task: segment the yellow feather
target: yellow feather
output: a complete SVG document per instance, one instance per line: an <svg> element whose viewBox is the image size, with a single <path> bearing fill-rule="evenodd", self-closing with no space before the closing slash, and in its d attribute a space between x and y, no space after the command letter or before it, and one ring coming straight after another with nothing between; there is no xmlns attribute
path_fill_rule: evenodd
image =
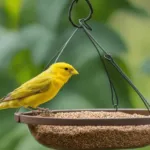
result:
<svg viewBox="0 0 150 150"><path fill-rule="evenodd" d="M63 62L59 62L52 65L45 71L40 74L34 78L28 81L22 85L18 88L13 91L3 98L1 99L0 104L0 109L13 108L23 107L27 108L28 107L37 108L39 105L44 103L50 100L55 97L64 84L67 82L72 75L78 74L78 72L74 67L69 64Z"/></svg>

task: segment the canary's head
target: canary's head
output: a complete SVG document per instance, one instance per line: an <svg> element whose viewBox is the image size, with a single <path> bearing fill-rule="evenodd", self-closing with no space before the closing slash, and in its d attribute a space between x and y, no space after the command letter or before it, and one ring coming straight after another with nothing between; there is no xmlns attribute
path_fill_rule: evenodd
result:
<svg viewBox="0 0 150 150"><path fill-rule="evenodd" d="M63 62L57 62L59 63L55 63L51 65L49 69L50 69L51 72L58 75L58 74L66 77L72 77L70 76L79 74L77 70L71 65L67 63Z"/></svg>

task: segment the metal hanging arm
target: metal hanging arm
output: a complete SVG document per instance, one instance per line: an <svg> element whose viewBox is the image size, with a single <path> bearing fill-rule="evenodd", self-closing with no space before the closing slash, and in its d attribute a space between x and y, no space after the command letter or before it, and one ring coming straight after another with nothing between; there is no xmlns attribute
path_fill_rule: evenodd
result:
<svg viewBox="0 0 150 150"><path fill-rule="evenodd" d="M116 110L117 112L118 109L119 101L117 93L114 85L112 81L108 70L103 59L103 57L100 52L99 49L94 41L91 37L90 35L89 37L89 35L86 31L85 29L87 28L79 21L81 25L82 26L84 31L89 39L90 40L97 51L101 61L105 70L106 74L107 75L110 86L111 91L111 95L112 103L114 107ZM115 94L116 101L115 103L114 95ZM104 50L102 51L106 54L107 54Z"/></svg>
<svg viewBox="0 0 150 150"><path fill-rule="evenodd" d="M104 54L104 58L110 62L116 69L120 74L128 83L134 90L139 96L148 110L150 111L150 105L148 101L146 100L142 94L132 82L122 70L113 59L111 55L109 55L95 39L91 34L86 27L87 26L84 26L83 20L81 20L79 21L84 30L88 36L98 45L96 46L100 46L98 47L103 51L105 55Z"/></svg>
<svg viewBox="0 0 150 150"><path fill-rule="evenodd" d="M69 15L68 13L69 20L73 26L78 28L82 28L82 26L80 25L75 24L72 19L72 10L75 3L76 2L77 4L79 0L73 0L70 6L69 11ZM89 0L85 0L87 3L90 9L90 11L89 15L85 18L84 19L85 24L86 24L88 29L91 30L92 30L88 25L86 22L92 18L93 10L91 3L90 4Z"/></svg>
<svg viewBox="0 0 150 150"><path fill-rule="evenodd" d="M105 58L110 62L111 62L111 63L122 76L129 84L135 91L137 93L144 103L148 110L150 110L150 104L149 103L142 94L132 82L125 74L122 70L113 59L111 55L104 55Z"/></svg>

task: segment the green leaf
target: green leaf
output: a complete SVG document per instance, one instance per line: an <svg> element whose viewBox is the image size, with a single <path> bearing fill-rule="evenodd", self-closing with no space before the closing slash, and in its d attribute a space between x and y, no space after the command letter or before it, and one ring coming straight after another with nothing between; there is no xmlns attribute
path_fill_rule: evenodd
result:
<svg viewBox="0 0 150 150"><path fill-rule="evenodd" d="M150 17L148 13L145 9L132 5L134 4L129 3L129 5L123 7L124 9L132 13L134 13L140 16L145 17Z"/></svg>
<svg viewBox="0 0 150 150"><path fill-rule="evenodd" d="M22 0L5 0L4 3L5 1L4 5L5 3L5 11L7 15L8 19L7 18L7 23L8 27L13 28L17 28L19 24L20 11L21 7Z"/></svg>
<svg viewBox="0 0 150 150"><path fill-rule="evenodd" d="M12 56L16 52L20 49L22 49L24 45L23 44L20 40L20 36L18 32L9 32L7 33L6 31L5 35L3 32L3 34L0 38L0 68L3 68L9 63Z"/></svg>
<svg viewBox="0 0 150 150"><path fill-rule="evenodd" d="M150 59L149 59L145 61L142 66L142 70L147 74L150 75Z"/></svg>
<svg viewBox="0 0 150 150"><path fill-rule="evenodd" d="M27 49L31 50L32 54L32 60L37 64L41 64L47 55L47 51L49 51L49 46L52 42L53 36L55 36L44 27L38 24L35 24L31 26L26 26L26 27L21 29L20 32L6 32L4 27L3 29L1 26L0 35L0 66L1 68L5 68L7 66L14 54L21 50L26 49ZM5 63L3 63L4 61ZM5 64L5 66L3 65Z"/></svg>
<svg viewBox="0 0 150 150"><path fill-rule="evenodd" d="M7 134L3 135L3 138L1 139L0 140L1 145L0 146L1 149L12 149L12 148L17 146L21 139L27 134L25 126L21 125L23 126L19 125L16 125L16 127L10 131L6 131ZM9 126L10 128L10 125Z"/></svg>
<svg viewBox="0 0 150 150"><path fill-rule="evenodd" d="M8 137L5 139L6 136L8 136L8 134L14 130L16 126L16 124L14 120L14 116L13 114L15 110L14 109L10 109L8 110L0 110L0 120L1 118L0 127L0 143L1 143L0 145L0 149L4 149L2 147L6 146L6 141L7 143L8 144L7 140L8 142ZM16 83L12 77L8 74L9 73L5 71L7 70L1 70L0 79L1 83L0 90L0 97L3 97L4 96L16 87ZM11 134L10 139L12 136ZM3 139L4 141L2 141ZM5 143L3 142L5 141Z"/></svg>
<svg viewBox="0 0 150 150"><path fill-rule="evenodd" d="M24 139L23 137L15 148L15 150L28 150L26 149L31 150L35 150L33 149L38 150L45 150L49 149L45 147L40 144L32 137L31 133L28 132L27 136L24 136ZM24 129L27 130L27 129L28 128Z"/></svg>
<svg viewBox="0 0 150 150"><path fill-rule="evenodd" d="M20 26L22 27L32 24L37 23L37 19L38 20L36 13L37 14L36 10L37 0L23 0L22 2L22 6L20 12Z"/></svg>
<svg viewBox="0 0 150 150"><path fill-rule="evenodd" d="M23 83L32 78L38 74L40 73L40 67L37 67L34 63L32 59L31 52L28 50L23 50L19 51L14 57L12 57L11 63L9 69L10 67L10 72L16 79L16 80L19 84Z"/></svg>
<svg viewBox="0 0 150 150"><path fill-rule="evenodd" d="M6 34L4 33L8 33L7 32L6 28L2 27L4 26L0 26L0 38L4 35Z"/></svg>
<svg viewBox="0 0 150 150"><path fill-rule="evenodd" d="M20 33L21 39L21 41L23 41L25 45L24 47L31 50L32 54L32 58L34 63L39 64L41 64L47 55L47 53L49 50L51 44L52 44L54 36L56 36L53 33L48 30L43 26L39 24L34 24L32 25L26 26L26 27L22 29Z"/></svg>
<svg viewBox="0 0 150 150"><path fill-rule="evenodd" d="M114 55L118 55L122 52L127 50L127 48L124 42L118 34L106 25L98 23L99 22L94 22L90 23L90 24L93 30L91 33L97 40L100 44L105 50L106 51L109 53L113 54Z"/></svg>
<svg viewBox="0 0 150 150"><path fill-rule="evenodd" d="M1 97L5 96L3 95L6 94L16 86L16 83L14 79L15 78L11 78L13 77L9 74L8 73L6 70L1 70L0 77L1 82L0 91L0 97Z"/></svg>
<svg viewBox="0 0 150 150"><path fill-rule="evenodd" d="M46 27L50 29L55 30L57 25L61 18L62 12L67 3L67 1L62 1L58 0L52 1L54 0L44 0L44 3L43 0L37 0L37 11L38 19L39 19L38 21L42 24L46 26Z"/></svg>
<svg viewBox="0 0 150 150"><path fill-rule="evenodd" d="M0 23L1 25L5 25L6 17L5 18L4 8L0 8ZM0 3L0 5L1 5L1 4Z"/></svg>

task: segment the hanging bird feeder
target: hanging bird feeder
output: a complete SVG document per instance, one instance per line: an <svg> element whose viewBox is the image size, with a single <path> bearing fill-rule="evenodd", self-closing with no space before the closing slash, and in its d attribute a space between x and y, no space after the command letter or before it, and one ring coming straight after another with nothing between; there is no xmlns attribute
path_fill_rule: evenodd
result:
<svg viewBox="0 0 150 150"><path fill-rule="evenodd" d="M78 0L73 0L70 6L69 11L69 20L76 29L72 34L67 41L52 59L56 58L55 61L56 62L63 52L65 48L69 42L76 32L81 30L85 33L96 50L98 54L106 72L110 86L112 98L112 103L115 109L93 109L89 110L85 109L75 110L50 110L49 112L45 113L37 111L36 112L19 113L15 113L15 120L19 123L23 123L27 124L32 134L38 142L48 147L58 149L71 150L85 150L114 149L135 148L150 145L150 105L144 97L131 81L125 74L110 55L104 50L91 33L92 29L86 22L91 19L93 13L93 9L91 4L89 0L85 0L90 8L90 12L87 18L79 19L79 25L75 24L72 20L71 14L74 4L78 2ZM147 109L118 109L119 100L109 72L105 64L104 59L110 63L122 76L124 78L140 97Z"/></svg>

